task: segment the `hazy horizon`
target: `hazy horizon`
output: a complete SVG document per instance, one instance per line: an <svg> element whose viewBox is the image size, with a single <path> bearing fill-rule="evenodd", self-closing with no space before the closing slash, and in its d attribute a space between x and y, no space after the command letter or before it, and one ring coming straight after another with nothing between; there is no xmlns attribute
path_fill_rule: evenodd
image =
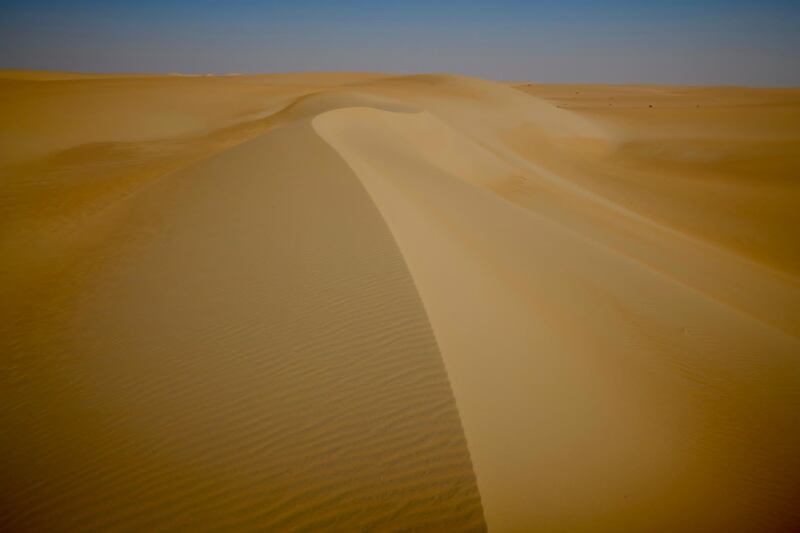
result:
<svg viewBox="0 0 800 533"><path fill-rule="evenodd" d="M145 0L133 4L120 2L33 0L25 3L12 0L4 5L0 30L1 68L101 72L260 73L310 71L449 72L501 80L533 80L543 82L646 83L779 86L800 85L798 62L800 3L777 0L761 2L750 0L658 3L617 0L601 3L584 0L525 2L511 0L494 2L472 0L434 4L415 0L392 6L378 5L358 0L330 3L314 0L287 2L241 0L227 3L212 0L157 2Z"/></svg>

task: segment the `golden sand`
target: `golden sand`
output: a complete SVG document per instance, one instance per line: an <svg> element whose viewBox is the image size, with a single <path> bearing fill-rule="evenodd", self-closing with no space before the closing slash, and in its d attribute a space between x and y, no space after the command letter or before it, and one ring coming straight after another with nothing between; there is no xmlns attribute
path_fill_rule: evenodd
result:
<svg viewBox="0 0 800 533"><path fill-rule="evenodd" d="M397 76L341 73L243 76L91 76L0 71L0 348L2 352L0 530L50 531L119 530L550 531L792 531L800 522L800 90L516 84L442 75Z"/></svg>

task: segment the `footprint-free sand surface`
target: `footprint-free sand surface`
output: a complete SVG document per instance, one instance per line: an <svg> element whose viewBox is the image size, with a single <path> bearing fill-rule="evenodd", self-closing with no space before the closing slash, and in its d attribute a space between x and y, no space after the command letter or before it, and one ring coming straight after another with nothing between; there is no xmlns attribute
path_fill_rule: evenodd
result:
<svg viewBox="0 0 800 533"><path fill-rule="evenodd" d="M232 76L122 76L0 70L0 531L579 531L782 532L800 528L800 89L560 85L501 83L459 76L338 73Z"/></svg>

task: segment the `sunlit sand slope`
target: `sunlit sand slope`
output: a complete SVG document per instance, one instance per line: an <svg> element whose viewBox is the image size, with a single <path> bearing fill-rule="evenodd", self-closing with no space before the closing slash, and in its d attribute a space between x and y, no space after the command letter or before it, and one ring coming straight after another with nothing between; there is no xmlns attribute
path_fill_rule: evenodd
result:
<svg viewBox="0 0 800 533"><path fill-rule="evenodd" d="M788 90L504 84L463 77L306 74L273 76L96 78L16 72L2 77L0 217L3 463L2 526L26 530L153 529L604 531L793 531L800 526L800 252L795 230L800 226L800 91Z"/></svg>
<svg viewBox="0 0 800 533"><path fill-rule="evenodd" d="M703 167L703 156L716 160L716 152L699 144L700 161L687 176L651 163L663 187L674 193L670 204L651 191L650 175L630 166L629 137L638 134L609 119L581 123L568 109L557 125L541 101L498 97L502 90L487 83L485 102L478 93L459 100L465 89L482 85L474 80L438 79L441 106L431 98L421 113L410 115L371 109L340 109L315 118L315 127L355 169L386 218L404 254L425 303L451 379L468 440L490 530L715 531L787 530L797 526L800 432L796 415L800 406L800 290L789 259L797 259L794 241L779 238L798 226L794 151L778 154L760 181L746 184L761 194L746 197L736 179ZM736 232L715 189L735 199L749 218L749 234L763 237L728 246ZM705 190L692 181L704 178L716 181ZM450 110L460 103L465 110L457 115ZM658 130L648 142L658 147ZM758 248L777 252L756 255ZM715 141L727 148L727 137Z"/></svg>

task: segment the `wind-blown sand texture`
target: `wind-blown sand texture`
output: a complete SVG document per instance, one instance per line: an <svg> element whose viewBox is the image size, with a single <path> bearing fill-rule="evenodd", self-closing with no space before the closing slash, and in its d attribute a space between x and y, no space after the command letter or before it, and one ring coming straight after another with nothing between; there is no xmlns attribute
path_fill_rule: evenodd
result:
<svg viewBox="0 0 800 533"><path fill-rule="evenodd" d="M387 531L793 531L800 523L800 90L509 84L445 75L313 74L234 76L124 76L0 71L0 422L0 531L170 530Z"/></svg>

